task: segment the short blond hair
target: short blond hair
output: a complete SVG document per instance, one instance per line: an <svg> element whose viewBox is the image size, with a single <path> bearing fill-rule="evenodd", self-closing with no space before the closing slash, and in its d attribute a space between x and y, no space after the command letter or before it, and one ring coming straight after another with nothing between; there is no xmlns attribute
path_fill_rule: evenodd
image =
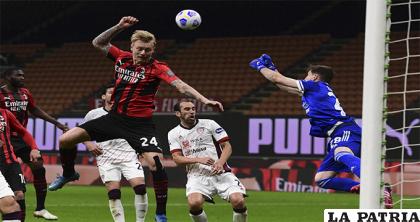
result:
<svg viewBox="0 0 420 222"><path fill-rule="evenodd" d="M143 30L137 30L132 34L131 39L131 43L133 43L138 40L141 40L143 42L148 43L152 41L154 42L154 45L156 45L156 40L155 36L151 33L147 31Z"/></svg>

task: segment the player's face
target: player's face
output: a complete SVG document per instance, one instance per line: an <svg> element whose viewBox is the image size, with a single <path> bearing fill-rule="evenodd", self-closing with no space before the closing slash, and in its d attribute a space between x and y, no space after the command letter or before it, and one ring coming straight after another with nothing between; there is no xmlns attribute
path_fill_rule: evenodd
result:
<svg viewBox="0 0 420 222"><path fill-rule="evenodd" d="M180 105L180 116L181 120L189 124L194 124L196 120L196 116L195 118L196 112L195 107L193 103L189 102L182 102Z"/></svg>
<svg viewBox="0 0 420 222"><path fill-rule="evenodd" d="M140 40L136 40L138 41L133 42L131 46L131 48L133 55L133 59L135 64L144 64L149 62L153 53L154 53L155 43L154 41L153 41L146 43Z"/></svg>
<svg viewBox="0 0 420 222"><path fill-rule="evenodd" d="M112 105L113 103L113 101L111 99L114 88L109 88L105 91L107 92L102 96L104 97L102 97L107 105Z"/></svg>
<svg viewBox="0 0 420 222"><path fill-rule="evenodd" d="M13 87L19 88L24 86L24 74L23 70L16 70L10 75L9 79L10 83Z"/></svg>

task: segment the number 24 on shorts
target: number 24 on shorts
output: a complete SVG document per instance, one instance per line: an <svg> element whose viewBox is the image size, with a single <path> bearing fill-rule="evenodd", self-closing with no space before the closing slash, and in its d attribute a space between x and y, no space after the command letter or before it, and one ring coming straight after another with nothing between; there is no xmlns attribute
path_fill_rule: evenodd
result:
<svg viewBox="0 0 420 222"><path fill-rule="evenodd" d="M144 147L146 147L150 145L150 144L156 146L158 146L157 139L156 141L156 137L152 137L149 141L148 138L144 137L143 137L139 139L141 140L139 141L142 141L141 145Z"/></svg>

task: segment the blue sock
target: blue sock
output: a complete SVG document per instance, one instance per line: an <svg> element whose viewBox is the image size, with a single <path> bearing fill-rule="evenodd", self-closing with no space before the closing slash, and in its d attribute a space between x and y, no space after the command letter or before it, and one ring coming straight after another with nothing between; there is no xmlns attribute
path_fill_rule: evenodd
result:
<svg viewBox="0 0 420 222"><path fill-rule="evenodd" d="M325 189L332 189L337 190L350 192L350 191L352 187L357 185L361 183L348 178L342 178L332 177L334 178L329 178L318 181L317 182L318 186Z"/></svg>
<svg viewBox="0 0 420 222"><path fill-rule="evenodd" d="M359 158L355 156L351 153L347 152L338 152L334 157L336 161L342 163L348 167L352 173L356 175L360 178L360 158Z"/></svg>

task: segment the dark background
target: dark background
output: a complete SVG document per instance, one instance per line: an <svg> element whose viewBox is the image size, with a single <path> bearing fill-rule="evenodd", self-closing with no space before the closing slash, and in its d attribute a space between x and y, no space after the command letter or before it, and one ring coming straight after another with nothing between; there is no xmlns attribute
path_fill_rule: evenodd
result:
<svg viewBox="0 0 420 222"><path fill-rule="evenodd" d="M140 23L134 28L148 30L157 35L158 39L166 39L189 40L199 37L244 36L288 34L329 33L334 37L350 37L364 31L365 9L365 1L354 0L350 1L90 1L86 2L78 1L3 1L1 3L1 43L19 42L24 43L38 43L59 44L63 42L88 41L104 30L116 24L122 16L131 15L140 19ZM175 16L181 9L193 9L199 12L202 17L201 27L193 31L182 31L175 24ZM124 32L115 39L117 40L126 39L132 32Z"/></svg>

